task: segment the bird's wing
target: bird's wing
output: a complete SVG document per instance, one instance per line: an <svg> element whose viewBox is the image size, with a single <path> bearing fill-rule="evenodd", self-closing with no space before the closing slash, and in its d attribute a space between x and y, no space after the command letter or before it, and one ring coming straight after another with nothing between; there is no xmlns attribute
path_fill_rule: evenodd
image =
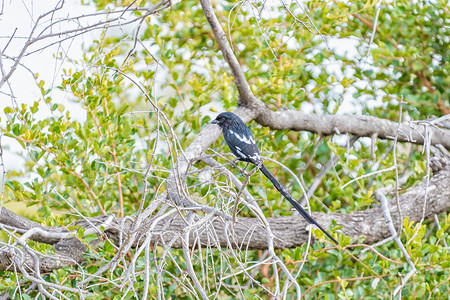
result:
<svg viewBox="0 0 450 300"><path fill-rule="evenodd" d="M247 130L238 130L240 131L230 129L224 132L224 138L233 154L241 160L257 164L261 161L260 155L253 136L246 126L245 128Z"/></svg>

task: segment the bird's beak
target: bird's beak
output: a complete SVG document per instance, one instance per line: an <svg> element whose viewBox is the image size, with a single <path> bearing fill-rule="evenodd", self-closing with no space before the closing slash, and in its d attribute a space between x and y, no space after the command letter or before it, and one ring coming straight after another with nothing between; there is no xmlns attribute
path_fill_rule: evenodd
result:
<svg viewBox="0 0 450 300"><path fill-rule="evenodd" d="M213 124L218 124L217 120L215 119L210 123Z"/></svg>

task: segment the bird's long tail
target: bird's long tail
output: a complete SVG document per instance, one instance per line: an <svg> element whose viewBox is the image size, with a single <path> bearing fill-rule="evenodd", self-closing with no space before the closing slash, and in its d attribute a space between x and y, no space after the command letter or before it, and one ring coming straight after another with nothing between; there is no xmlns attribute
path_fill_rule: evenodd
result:
<svg viewBox="0 0 450 300"><path fill-rule="evenodd" d="M323 232L336 244L338 244L338 242L320 225L307 213L297 201L292 198L292 197L284 188L280 183L264 165L265 164L261 164L260 169L265 176L272 182L275 187L291 204L303 217L308 223L316 225L319 229Z"/></svg>

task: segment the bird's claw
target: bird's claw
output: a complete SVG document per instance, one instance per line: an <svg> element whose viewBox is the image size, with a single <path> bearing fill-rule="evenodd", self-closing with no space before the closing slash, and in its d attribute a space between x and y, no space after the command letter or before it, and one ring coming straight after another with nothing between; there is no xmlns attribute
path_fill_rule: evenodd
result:
<svg viewBox="0 0 450 300"><path fill-rule="evenodd" d="M238 166L237 167L236 161L238 161L241 159L237 158L235 159L234 159L229 163L231 164L233 168L237 168L241 174L241 175L246 176L248 176L248 172L246 172L246 169L248 165L248 162L245 168L243 168L243 169Z"/></svg>

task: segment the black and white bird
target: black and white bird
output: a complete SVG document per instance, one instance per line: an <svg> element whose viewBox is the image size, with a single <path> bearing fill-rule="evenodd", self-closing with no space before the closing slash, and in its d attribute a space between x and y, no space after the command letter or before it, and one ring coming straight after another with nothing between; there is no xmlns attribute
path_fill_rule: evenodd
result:
<svg viewBox="0 0 450 300"><path fill-rule="evenodd" d="M236 114L229 112L223 112L218 115L212 123L220 126L225 140L231 151L237 158L239 160L257 165L265 176L272 182L275 187L294 207L306 220L309 223L315 225L331 239L334 243L339 244L323 227L319 225L285 189L280 183L263 164L254 138L250 130L240 118Z"/></svg>

